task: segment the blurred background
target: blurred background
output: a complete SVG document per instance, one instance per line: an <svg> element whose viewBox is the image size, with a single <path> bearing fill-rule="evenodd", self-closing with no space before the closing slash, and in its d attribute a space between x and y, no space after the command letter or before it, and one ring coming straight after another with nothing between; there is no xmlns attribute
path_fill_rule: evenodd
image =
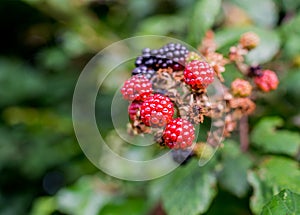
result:
<svg viewBox="0 0 300 215"><path fill-rule="evenodd" d="M131 36L152 34L170 36L184 41L197 47L207 30L211 28L216 32L216 38L220 53L226 53L231 45L237 42L241 33L251 30L257 33L261 38L261 45L255 53L249 56L248 61L257 63L276 71L282 81L279 90L267 96L262 96L256 113L250 120L253 126L261 116L277 115L285 119L285 128L293 132L299 132L300 124L300 29L300 0L198 0L106 0L0 0L0 24L1 28L0 53L0 215L84 214L90 215L99 214L103 215L128 214L165 214L159 203L159 191L165 182L129 182L117 180L102 173L89 162L82 152L76 140L72 126L71 109L72 97L77 78L88 61L99 51L112 43ZM251 214L248 203L251 191L248 186L245 193L241 195L233 193L220 186L218 194L207 214ZM99 117L107 120L101 125L106 138L113 143L116 141L112 125L105 113L99 113ZM99 105L110 106L109 102L114 93L114 89L107 88L102 92L104 98ZM235 68L228 68L224 76L229 82L238 75ZM127 69L129 77L131 67Z"/></svg>

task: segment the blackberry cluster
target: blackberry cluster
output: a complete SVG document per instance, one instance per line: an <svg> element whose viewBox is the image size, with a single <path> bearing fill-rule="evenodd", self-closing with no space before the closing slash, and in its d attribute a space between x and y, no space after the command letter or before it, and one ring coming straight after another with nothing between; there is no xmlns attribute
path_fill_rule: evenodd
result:
<svg viewBox="0 0 300 215"><path fill-rule="evenodd" d="M146 48L143 51L141 56L137 57L136 61L135 62L136 67L139 68L145 67L149 70L157 70L161 68L166 68L170 67L171 68L175 71L179 71L184 69L185 59L187 55L189 52L186 47L178 43L170 43L158 49L154 49Z"/></svg>

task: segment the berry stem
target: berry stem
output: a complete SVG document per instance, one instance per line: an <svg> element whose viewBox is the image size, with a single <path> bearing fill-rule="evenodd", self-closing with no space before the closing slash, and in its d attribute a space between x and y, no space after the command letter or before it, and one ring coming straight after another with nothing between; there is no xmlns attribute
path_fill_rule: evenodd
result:
<svg viewBox="0 0 300 215"><path fill-rule="evenodd" d="M247 76L249 71L249 66L246 64L242 62L235 62L235 64L238 70L245 76Z"/></svg>
<svg viewBox="0 0 300 215"><path fill-rule="evenodd" d="M243 116L240 120L239 128L240 136L240 146L242 151L245 152L248 150L249 144L249 131L248 116Z"/></svg>

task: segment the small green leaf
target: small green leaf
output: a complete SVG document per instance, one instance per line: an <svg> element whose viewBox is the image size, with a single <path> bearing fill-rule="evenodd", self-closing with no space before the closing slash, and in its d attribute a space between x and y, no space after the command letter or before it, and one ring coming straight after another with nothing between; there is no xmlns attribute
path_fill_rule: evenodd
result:
<svg viewBox="0 0 300 215"><path fill-rule="evenodd" d="M286 189L284 190L283 190L278 194L273 197L271 201L266 204L263 208L261 215L284 215L282 214L289 215L295 215L300 214L300 195L292 192L290 190Z"/></svg>
<svg viewBox="0 0 300 215"><path fill-rule="evenodd" d="M266 117L259 121L257 125L254 128L251 134L251 139L254 145L262 150L262 151L272 153L277 153L284 154L292 156L296 156L300 148L300 134L286 130L277 130L276 127L283 125L283 119L276 117Z"/></svg>
<svg viewBox="0 0 300 215"><path fill-rule="evenodd" d="M271 199L273 194L272 189L269 187L262 181L257 173L253 171L249 171L251 172L248 172L248 181L253 188L253 194L250 200L250 205L251 211L255 214L259 214L259 213L264 205L265 205L267 201Z"/></svg>
<svg viewBox="0 0 300 215"><path fill-rule="evenodd" d="M248 180L254 190L253 196L251 198L250 207L254 214L259 214L266 203L271 200L272 196L278 194L280 190L285 189L289 189L294 191L300 193L300 186L299 182L300 176L300 172L297 161L292 160L287 158L274 156L270 156L265 158L257 170L248 172Z"/></svg>
<svg viewBox="0 0 300 215"><path fill-rule="evenodd" d="M222 186L230 192L239 197L243 197L247 193L249 186L247 179L247 172L252 163L250 159L246 154L242 154L237 144L237 143L230 141L226 141L221 151L222 155L222 160L223 168L219 176L219 181Z"/></svg>
<svg viewBox="0 0 300 215"><path fill-rule="evenodd" d="M162 195L163 205L165 209L168 214L177 215L187 214L190 215L195 215L200 213L204 213L209 207L212 201L216 194L216 179L215 175L211 172L204 168L199 167L196 162L190 162L187 167L181 168L176 170L169 185L163 193Z"/></svg>
<svg viewBox="0 0 300 215"><path fill-rule="evenodd" d="M221 8L221 0L201 0L196 2L194 6L194 11L192 15L192 18L189 23L190 23L189 34L189 41L193 44L191 45L196 45L200 43L206 31L212 27L215 21L215 19Z"/></svg>

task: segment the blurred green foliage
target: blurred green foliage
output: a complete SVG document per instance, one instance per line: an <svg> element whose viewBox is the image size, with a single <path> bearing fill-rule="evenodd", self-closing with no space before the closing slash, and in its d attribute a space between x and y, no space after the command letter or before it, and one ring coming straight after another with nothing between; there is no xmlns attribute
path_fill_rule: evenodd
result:
<svg viewBox="0 0 300 215"><path fill-rule="evenodd" d="M295 205L300 205L299 137L300 123L300 1L296 0L185 0L116 0L112 1L92 0L2 0L0 4L1 41L0 62L0 214L6 215L25 214L40 215L59 214L98 215L131 214L181 214L190 215L204 213L211 215L218 214L264 214L300 214ZM251 145L248 152L240 152L237 135L233 136L205 167L198 167L197 162L192 162L187 165L162 178L147 182L130 182L117 180L103 174L92 165L83 154L76 140L72 126L71 110L72 96L76 81L81 71L92 56L108 45L121 39L137 35L154 34L170 36L180 39L196 47L208 29L215 29L218 49L221 53L226 53L231 45L237 42L241 33L251 30L257 33L261 39L261 45L250 53L247 60L275 70L281 79L279 90L267 95L259 95L256 113L250 118L251 136ZM101 128L105 135L117 148L120 144L112 131L112 123L105 113L98 113L103 122ZM108 106L114 93L112 88L107 87L101 91L105 99L99 103L99 107ZM229 82L238 76L236 69L228 66L224 76ZM111 80L112 83L122 83L124 76L119 76L120 80Z"/></svg>

